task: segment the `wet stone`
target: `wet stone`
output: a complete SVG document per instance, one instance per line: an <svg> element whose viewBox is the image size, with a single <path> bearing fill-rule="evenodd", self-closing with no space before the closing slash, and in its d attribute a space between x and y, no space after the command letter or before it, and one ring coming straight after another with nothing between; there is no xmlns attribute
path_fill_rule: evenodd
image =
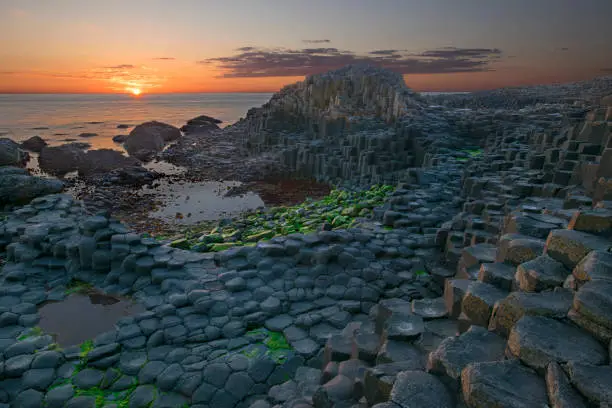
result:
<svg viewBox="0 0 612 408"><path fill-rule="evenodd" d="M462 308L463 312L470 320L472 324L488 327L489 322L494 306L497 301L506 297L509 294L491 285L477 281L470 284L464 297L462 303Z"/></svg>
<svg viewBox="0 0 612 408"><path fill-rule="evenodd" d="M442 296L438 298L430 299L412 300L412 309L413 313L420 316L426 320L440 318L445 317L447 314L445 300Z"/></svg>
<svg viewBox="0 0 612 408"><path fill-rule="evenodd" d="M43 369L32 369L25 372L22 377L23 385L24 388L32 388L36 389L40 391L45 391L47 388L53 381L55 377L55 373L54 369L50 368Z"/></svg>
<svg viewBox="0 0 612 408"><path fill-rule="evenodd" d="M502 263L486 263L481 265L478 278L482 282L490 284L506 291L511 291L513 287L514 279L516 268L510 266Z"/></svg>
<svg viewBox="0 0 612 408"><path fill-rule="evenodd" d="M226 379L227 379L231 372L230 367L225 364L221 363L214 363L209 365L204 369L203 374L203 379L208 383L214 386L221 387L225 384Z"/></svg>
<svg viewBox="0 0 612 408"><path fill-rule="evenodd" d="M415 315L408 315L394 314L386 321L383 335L386 339L393 340L408 341L413 340L419 336L425 329L423 319L421 316Z"/></svg>
<svg viewBox="0 0 612 408"><path fill-rule="evenodd" d="M567 367L568 375L573 386L591 403L597 406L605 406L612 401L612 366L608 365L602 366L595 366L578 362L570 362Z"/></svg>
<svg viewBox="0 0 612 408"><path fill-rule="evenodd" d="M563 230L552 230L546 242L546 253L554 259L564 264L567 268L572 269L590 252L596 250L600 250L607 251L611 245L608 240L593 235L578 231L561 229Z"/></svg>
<svg viewBox="0 0 612 408"><path fill-rule="evenodd" d="M129 401L129 408L148 408L155 398L156 398L157 392L154 386L150 385L139 385L134 391L131 395Z"/></svg>
<svg viewBox="0 0 612 408"><path fill-rule="evenodd" d="M32 389L28 389L21 392L17 395L15 402L15 406L23 408L39 408L43 406L43 393L39 391Z"/></svg>
<svg viewBox="0 0 612 408"><path fill-rule="evenodd" d="M548 399L545 381L531 370L522 366L516 359L500 362L487 362L470 364L462 371L461 380L463 394L466 404L470 407L506 407L510 408L543 407L548 405Z"/></svg>
<svg viewBox="0 0 612 408"><path fill-rule="evenodd" d="M82 389L88 389L96 387L100 384L103 378L104 374L102 371L87 368L81 371L74 377L73 382L76 386Z"/></svg>
<svg viewBox="0 0 612 408"><path fill-rule="evenodd" d="M573 294L570 290L561 289L553 291L536 293L513 292L509 296L502 300L496 305L490 322L489 329L505 337L509 335L512 327L525 315L531 315L544 316L556 318L562 318L566 316L572 305Z"/></svg>
<svg viewBox="0 0 612 408"><path fill-rule="evenodd" d="M605 364L608 357L606 349L587 333L571 325L565 324L550 318L538 316L523 316L512 329L508 341L508 348L510 352L524 363L540 372L544 371L549 362L566 363L570 361L579 361L592 364Z"/></svg>
<svg viewBox="0 0 612 408"><path fill-rule="evenodd" d="M454 408L455 405L453 399L444 386L435 376L419 371L405 371L398 374L390 395L390 400L402 407L416 406L426 408Z"/></svg>
<svg viewBox="0 0 612 408"><path fill-rule="evenodd" d="M143 366L138 375L138 380L139 378L140 383L153 383L158 376L167 368L167 364L161 361L149 361Z"/></svg>
<svg viewBox="0 0 612 408"><path fill-rule="evenodd" d="M161 390L166 391L173 389L173 388L184 371L180 364L174 363L169 366L162 372L161 372L157 378L157 385Z"/></svg>
<svg viewBox="0 0 612 408"><path fill-rule="evenodd" d="M70 384L66 384L54 388L48 391L45 397L45 402L48 408L63 408L66 402L71 399L74 395L74 387Z"/></svg>
<svg viewBox="0 0 612 408"><path fill-rule="evenodd" d="M540 291L557 287L561 287L570 272L566 270L563 264L553 259L546 255L542 255L532 260L519 265L517 268L516 276L521 290L528 292Z"/></svg>
<svg viewBox="0 0 612 408"><path fill-rule="evenodd" d="M548 394L552 408L586 408L585 402L578 392L571 385L566 375L558 364L553 362L548 365L546 373L546 381Z"/></svg>

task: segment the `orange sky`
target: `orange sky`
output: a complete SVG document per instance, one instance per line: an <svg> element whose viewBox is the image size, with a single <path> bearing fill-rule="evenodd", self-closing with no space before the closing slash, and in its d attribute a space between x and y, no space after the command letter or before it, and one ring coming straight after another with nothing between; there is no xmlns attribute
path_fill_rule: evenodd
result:
<svg viewBox="0 0 612 408"><path fill-rule="evenodd" d="M303 79L304 74L323 71L354 61L373 60L405 74L407 85L418 91L466 91L519 85L579 80L606 74L612 67L612 53L606 53L612 33L609 17L612 13L612 0L582 0L578 6L570 0L516 0L512 2L429 0L334 1L226 0L222 2L210 0L104 0L2 0L0 6L0 93L94 93L127 92L134 88L149 93L184 92L272 92L287 84ZM323 8L326 13L312 13Z"/></svg>

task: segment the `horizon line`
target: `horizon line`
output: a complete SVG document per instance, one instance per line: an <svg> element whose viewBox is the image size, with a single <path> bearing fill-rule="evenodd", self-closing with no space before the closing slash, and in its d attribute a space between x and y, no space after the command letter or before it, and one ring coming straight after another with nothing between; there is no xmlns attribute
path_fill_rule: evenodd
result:
<svg viewBox="0 0 612 408"><path fill-rule="evenodd" d="M272 91L227 91L223 92L201 91L189 91L167 92L144 92L137 96L127 92L52 92L46 91L38 92L26 91L22 92L18 91L9 91L9 92L0 90L0 95L122 95L129 96L136 99L149 95L187 94L272 94L277 92L280 90ZM469 90L448 90L444 91L438 90L419 90L411 89L414 91L420 93L440 92L447 93L468 93L498 89L502 88L486 88L488 89Z"/></svg>

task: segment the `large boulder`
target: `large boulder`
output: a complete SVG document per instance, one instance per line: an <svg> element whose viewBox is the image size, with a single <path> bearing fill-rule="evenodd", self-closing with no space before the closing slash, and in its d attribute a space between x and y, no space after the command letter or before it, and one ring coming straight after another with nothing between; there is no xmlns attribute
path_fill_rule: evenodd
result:
<svg viewBox="0 0 612 408"><path fill-rule="evenodd" d="M0 167L0 204L21 204L29 201L39 196L61 192L64 186L62 182L58 180L31 176L25 169L14 167Z"/></svg>
<svg viewBox="0 0 612 408"><path fill-rule="evenodd" d="M191 133L201 131L207 131L212 130L219 129L218 124L223 122L220 120L206 115L202 115L187 121L187 124L181 127L181 131L187 133Z"/></svg>
<svg viewBox="0 0 612 408"><path fill-rule="evenodd" d="M166 143L173 141L181 137L181 133L179 129L171 125L156 121L152 121L138 125L131 131L124 144L124 146L129 155L134 157L142 161L148 161L152 159L155 154L163 150Z"/></svg>
<svg viewBox="0 0 612 408"><path fill-rule="evenodd" d="M44 147L41 151L39 157L39 165L42 170L50 174L61 176L65 175L67 173L78 170L79 166L83 160L85 153L82 146L70 143L61 146L51 147Z"/></svg>
<svg viewBox="0 0 612 408"><path fill-rule="evenodd" d="M29 158L28 153L20 149L20 145L12 140L7 138L0 138L0 166L16 166L23 167Z"/></svg>
<svg viewBox="0 0 612 408"><path fill-rule="evenodd" d="M25 150L38 153L46 146L47 146L47 142L39 136L34 136L30 138L21 143L21 147Z"/></svg>
<svg viewBox="0 0 612 408"><path fill-rule="evenodd" d="M79 175L84 176L89 176L95 174L106 173L118 169L128 167L140 166L140 162L134 158L124 156L121 152L109 149L99 149L86 152L78 167Z"/></svg>

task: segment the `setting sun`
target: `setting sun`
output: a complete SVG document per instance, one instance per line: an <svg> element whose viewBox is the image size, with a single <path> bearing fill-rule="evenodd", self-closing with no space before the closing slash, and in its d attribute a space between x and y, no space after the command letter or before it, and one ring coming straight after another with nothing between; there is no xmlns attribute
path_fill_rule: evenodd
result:
<svg viewBox="0 0 612 408"><path fill-rule="evenodd" d="M127 88L126 90L130 93L135 96L137 96L141 94L141 89L137 88Z"/></svg>

